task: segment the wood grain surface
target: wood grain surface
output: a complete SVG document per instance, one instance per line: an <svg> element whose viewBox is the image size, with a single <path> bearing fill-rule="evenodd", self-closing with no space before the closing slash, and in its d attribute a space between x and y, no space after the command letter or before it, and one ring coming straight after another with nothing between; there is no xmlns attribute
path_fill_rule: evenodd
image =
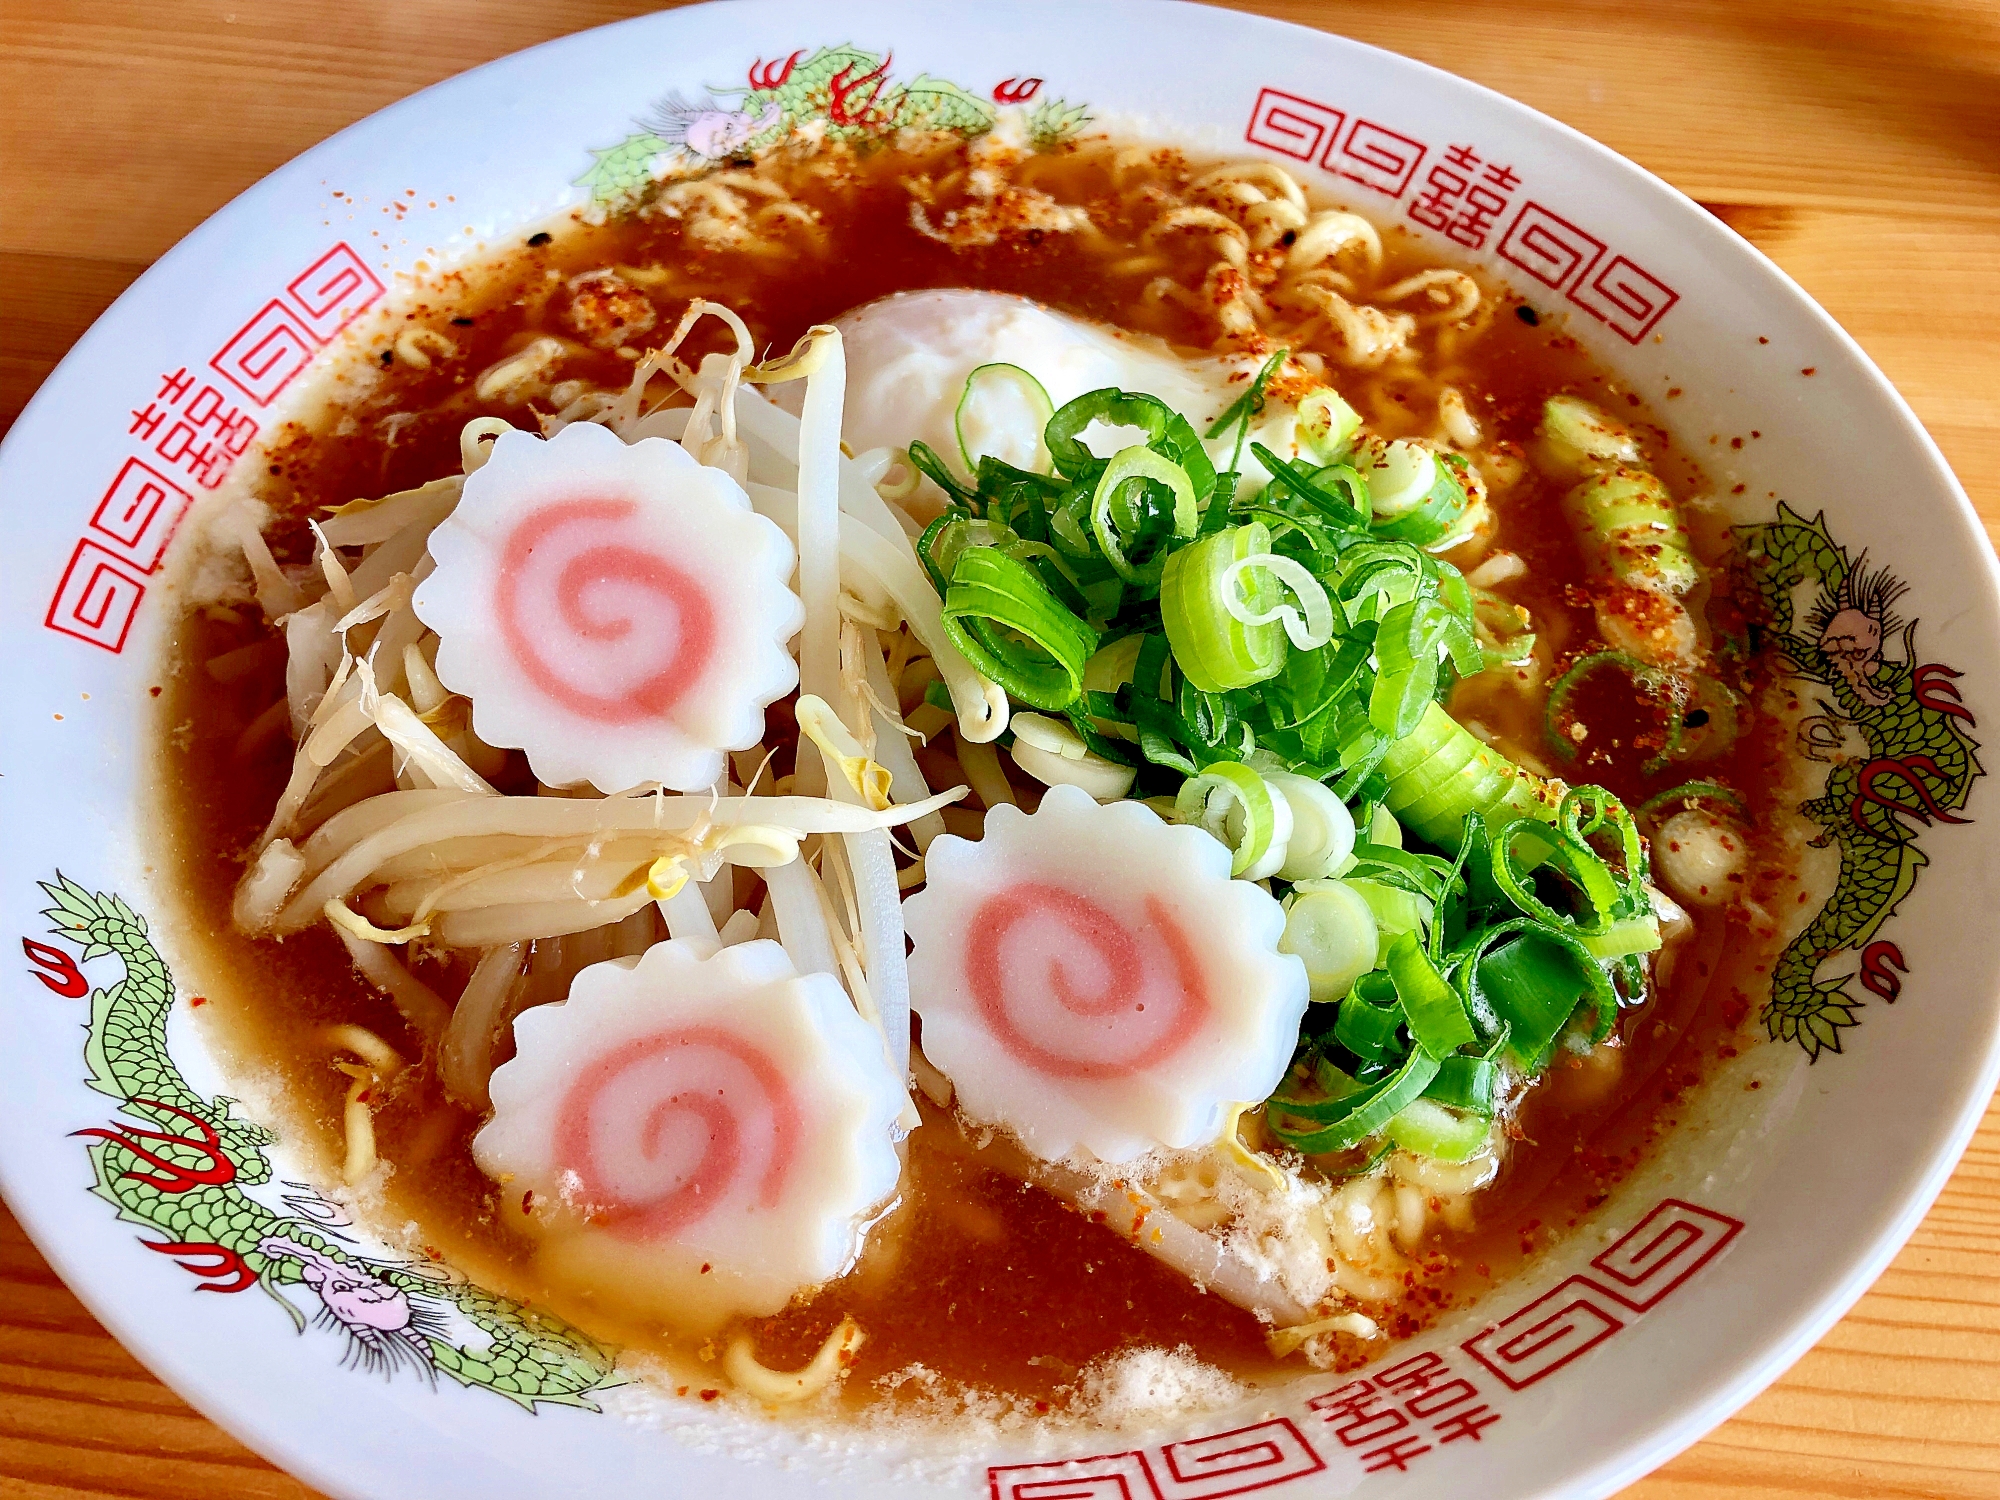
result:
<svg viewBox="0 0 2000 1500"><path fill-rule="evenodd" d="M1863 0L1817 5L1768 0L1653 0L1573 5L1550 0L1260 0L1254 9L1386 46L1500 89L1604 141L1701 201L1798 279L1862 344L1908 397L2000 537L2000 2L1970 0ZM606 0L289 0L0 0L0 433L80 333L143 268L240 190L335 130L432 82L516 49L652 7ZM1917 1236L1860 1305L1784 1378L1711 1436L1626 1493L1633 1500L1793 1500L1797 1497L2000 1497L2000 1109L1993 1111ZM189 1410L97 1326L0 1209L0 1496L290 1497L310 1494Z"/></svg>

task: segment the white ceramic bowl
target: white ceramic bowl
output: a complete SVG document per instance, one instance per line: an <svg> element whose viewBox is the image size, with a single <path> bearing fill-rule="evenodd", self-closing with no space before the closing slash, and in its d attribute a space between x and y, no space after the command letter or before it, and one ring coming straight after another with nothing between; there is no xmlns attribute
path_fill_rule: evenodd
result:
<svg viewBox="0 0 2000 1500"><path fill-rule="evenodd" d="M1966 750L2000 662L1993 556L1965 498L1903 402L1833 322L1761 256L1671 188L1559 124L1445 73L1341 39L1221 11L1129 0L997 0L975 9L749 0L647 17L549 44L431 89L346 131L248 191L164 258L88 334L41 390L0 454L0 623L5 677L0 913L23 944L0 1005L0 1185L39 1246L94 1312L163 1378L250 1445L330 1493L373 1500L575 1494L990 1495L1000 1500L1188 1500L1229 1495L1597 1496L1629 1481L1724 1417L1815 1341L1880 1271L1941 1187L1995 1083L2000 929L1980 919L2000 893L2000 860L1978 826L1991 801ZM1682 1109L1683 1127L1588 1223L1524 1274L1363 1373L1304 1378L1248 1407L1097 1441L1036 1432L923 1458L607 1390L597 1356L533 1333L511 1311L362 1239L319 1263L285 1233L336 1215L287 1165L286 1145L229 1122L214 1100L230 1088L185 1016L203 975L133 914L158 909L141 801L163 629L174 613L175 530L253 434L273 430L315 359L339 345L421 260L433 269L628 180L669 143L634 139L635 121L670 93L690 102L684 148L719 152L756 126L785 59L843 43L887 57L886 88L925 73L1031 110L1058 101L1272 159L1487 266L1569 326L1663 415L1748 523L1772 522L1779 502L1824 521L1762 534L1800 568L1800 617L1861 554L1911 584L1908 637L1858 624L1842 661L1806 646L1802 683L1844 741L1819 807L1848 866L1817 926L1834 952L1782 972L1793 1034L1840 1047L1753 1046ZM430 1305L446 1333L410 1339L363 1308ZM342 1356L396 1342L390 1376ZM167 1164L149 1167L107 1136L123 1131ZM870 57L844 81L872 89Z"/></svg>

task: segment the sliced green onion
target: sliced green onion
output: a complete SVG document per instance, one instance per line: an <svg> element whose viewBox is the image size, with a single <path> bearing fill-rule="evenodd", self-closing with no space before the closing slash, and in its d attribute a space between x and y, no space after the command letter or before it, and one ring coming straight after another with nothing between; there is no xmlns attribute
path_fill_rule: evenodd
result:
<svg viewBox="0 0 2000 1500"><path fill-rule="evenodd" d="M1401 825L1385 803L1377 803L1371 811L1367 833L1367 842L1399 849L1404 848L1404 833Z"/></svg>
<svg viewBox="0 0 2000 1500"><path fill-rule="evenodd" d="M1617 919L1596 932L1578 932L1578 940L1591 955L1601 961L1658 950L1662 943L1657 916L1649 913Z"/></svg>
<svg viewBox="0 0 2000 1500"><path fill-rule="evenodd" d="M1436 905L1428 899L1401 887L1362 877L1349 877L1342 882L1362 897L1375 915L1378 931L1378 962L1385 959L1389 945L1398 937L1407 933L1419 933L1427 929L1433 920Z"/></svg>
<svg viewBox="0 0 2000 1500"><path fill-rule="evenodd" d="M1415 1042L1434 1057L1443 1058L1478 1040L1461 996L1447 983L1432 964L1417 933L1407 931L1392 941L1384 961L1395 987Z"/></svg>
<svg viewBox="0 0 2000 1500"><path fill-rule="evenodd" d="M1643 847L1636 823L1619 799L1601 787L1584 786L1567 791L1559 805L1555 823L1573 849L1588 850L1587 837L1607 830L1618 838L1622 875L1614 876L1619 890L1610 904L1602 904L1595 888L1591 890L1593 903L1600 914L1627 914L1650 910L1643 882L1645 863Z"/></svg>
<svg viewBox="0 0 2000 1500"><path fill-rule="evenodd" d="M1359 528L1368 525L1366 486L1355 475L1352 492L1280 457L1263 444L1252 442L1251 451L1269 475L1273 486L1305 503L1315 515L1343 528ZM1320 470L1321 475L1354 475L1354 470L1335 465L1331 470Z"/></svg>
<svg viewBox="0 0 2000 1500"><path fill-rule="evenodd" d="M1564 502L1595 569L1626 585L1677 597L1688 592L1701 577L1677 508L1663 482L1643 468L1622 464L1588 475L1568 493Z"/></svg>
<svg viewBox="0 0 2000 1500"><path fill-rule="evenodd" d="M1222 437L1240 423L1246 430L1256 416L1261 415L1265 406L1265 394L1268 384L1289 356L1289 350L1279 349L1267 358L1244 391L1210 426L1205 435L1210 442Z"/></svg>
<svg viewBox="0 0 2000 1500"><path fill-rule="evenodd" d="M1602 1040L1616 1023L1617 995L1600 964L1576 941L1524 918L1488 930L1454 954L1463 989L1476 1015L1482 1014L1490 1030L1507 1029L1506 1054L1528 1072L1537 1072L1544 1064L1551 1044L1580 1004L1594 1006L1593 1040Z"/></svg>
<svg viewBox="0 0 2000 1500"><path fill-rule="evenodd" d="M1270 555L1270 533L1263 524L1255 522L1213 534L1169 555L1159 581L1161 616L1176 664L1189 682L1202 692L1215 693L1246 687L1273 677L1282 669L1286 658L1285 631L1276 623L1246 624L1229 609L1237 587L1229 570L1240 560Z"/></svg>
<svg viewBox="0 0 2000 1500"><path fill-rule="evenodd" d="M1334 628L1334 610L1322 586L1305 566L1288 557L1268 551L1235 558L1223 571L1217 585L1224 607L1233 618L1249 629L1279 621L1293 646L1301 650L1314 650L1330 641ZM1258 611L1239 594L1239 580L1251 569L1272 575L1298 599L1300 608L1282 601Z"/></svg>
<svg viewBox="0 0 2000 1500"><path fill-rule="evenodd" d="M1413 735L1427 708L1435 704L1439 665L1429 630L1430 601L1413 600L1393 607L1381 620L1376 639L1377 674L1370 695L1369 718L1391 744Z"/></svg>
<svg viewBox="0 0 2000 1500"><path fill-rule="evenodd" d="M1219 761L1183 783L1174 801L1179 821L1203 828L1232 851L1232 876L1255 880L1274 874L1283 861L1292 823L1291 809L1283 797L1275 795L1256 771L1237 761Z"/></svg>
<svg viewBox="0 0 2000 1500"><path fill-rule="evenodd" d="M1638 464L1644 461L1638 441L1630 431L1608 417L1600 408L1575 396L1563 395L1550 398L1545 404L1540 432L1544 455L1558 468L1579 473L1616 464Z"/></svg>
<svg viewBox="0 0 2000 1500"><path fill-rule="evenodd" d="M1400 1030L1403 1023L1403 1014L1399 1004L1381 1005L1368 1000L1351 986L1339 1003L1333 1034L1336 1041L1356 1057L1368 1063L1386 1062L1401 1052Z"/></svg>
<svg viewBox="0 0 2000 1500"><path fill-rule="evenodd" d="M1426 1097L1419 1097L1407 1104L1385 1127L1385 1135L1396 1146L1417 1155L1449 1163L1463 1162L1475 1155L1486 1143L1491 1131L1490 1120L1477 1114L1459 1112L1445 1107Z"/></svg>
<svg viewBox="0 0 2000 1500"><path fill-rule="evenodd" d="M1340 881L1331 881L1295 895L1288 907L1285 927L1277 945L1280 951L1299 956L1306 969L1312 1001L1325 1003L1343 999L1358 978L1376 965L1380 933L1373 909L1361 894Z"/></svg>
<svg viewBox="0 0 2000 1500"><path fill-rule="evenodd" d="M1043 709L1062 709L1081 693L1084 668L1095 644L1095 632L1058 601L1031 567L991 547L969 547L958 557L941 615L946 633L976 669L1026 704Z"/></svg>
<svg viewBox="0 0 2000 1500"><path fill-rule="evenodd" d="M1263 772L1266 782L1282 795L1291 808L1294 822L1285 861L1277 873L1282 878L1293 882L1331 877L1350 859L1355 845L1355 821L1345 804L1323 782L1289 772L1276 770Z"/></svg>
<svg viewBox="0 0 2000 1500"><path fill-rule="evenodd" d="M1421 1094L1438 1072L1439 1060L1417 1047L1392 1076L1336 1099L1306 1100L1281 1093L1267 1102L1266 1120L1276 1137L1306 1154L1313 1155L1348 1150L1381 1131L1391 1120ZM1320 1126L1315 1130L1302 1130L1286 1123L1289 1118Z"/></svg>
<svg viewBox="0 0 2000 1500"><path fill-rule="evenodd" d="M1436 910L1436 902L1411 890L1361 876L1345 876L1344 883L1357 892L1376 916L1376 924L1382 933L1382 956L1388 956L1388 944L1406 932L1422 932L1430 927L1430 919Z"/></svg>
<svg viewBox="0 0 2000 1500"><path fill-rule="evenodd" d="M1586 679L1607 667L1625 672L1640 689L1669 699L1666 716L1666 741L1657 762L1671 757L1679 739L1681 715L1679 701L1686 693L1685 683L1676 673L1620 651L1604 650L1577 659L1550 686L1543 709L1543 732L1546 745L1564 760L1575 760L1579 743L1562 724L1572 696Z"/></svg>
<svg viewBox="0 0 2000 1500"><path fill-rule="evenodd" d="M981 382L1013 385L1025 399L1032 427L1031 455L1025 467L1035 470L1043 469L1050 458L1044 440L1045 428L1055 413L1052 400L1038 379L1020 366L1008 363L989 363L975 368L968 376L954 415L954 430L961 458L968 474L978 474L981 460L991 449L982 448L976 452L966 430L968 409Z"/></svg>
<svg viewBox="0 0 2000 1500"><path fill-rule="evenodd" d="M1379 535L1423 547L1447 535L1466 507L1466 491L1452 470L1433 450L1403 439L1386 443L1371 466L1363 471L1372 506L1371 529Z"/></svg>
<svg viewBox="0 0 2000 1500"><path fill-rule="evenodd" d="M1310 392L1299 401L1297 407L1297 435L1300 443L1322 466L1338 463L1352 447L1361 426L1360 415L1331 388L1322 388Z"/></svg>
<svg viewBox="0 0 2000 1500"><path fill-rule="evenodd" d="M944 491L952 503L966 506L977 512L981 507L980 498L975 491L968 489L934 450L920 440L910 442L907 450L911 463L919 472L928 477Z"/></svg>
<svg viewBox="0 0 2000 1500"><path fill-rule="evenodd" d="M1423 1096L1445 1106L1490 1117L1493 1111L1499 1072L1497 1064L1490 1059L1461 1055L1452 1055L1441 1060L1440 1070Z"/></svg>
<svg viewBox="0 0 2000 1500"><path fill-rule="evenodd" d="M1412 893L1435 905L1449 899L1458 883L1455 870L1451 863L1435 856L1413 854L1383 846L1360 844L1354 850L1347 878L1370 880Z"/></svg>
<svg viewBox="0 0 2000 1500"><path fill-rule="evenodd" d="M1199 520L1194 488L1188 474L1178 465L1146 445L1133 445L1118 452L1103 470L1092 495L1090 517L1092 530L1103 556L1126 582L1146 586L1156 583L1167 561L1164 549L1147 563L1133 563L1126 550L1154 529L1146 525L1148 514L1143 503L1148 485L1166 488L1172 499L1170 534L1181 539L1195 536Z"/></svg>
<svg viewBox="0 0 2000 1500"><path fill-rule="evenodd" d="M1017 766L1045 784L1077 786L1099 802L1111 802L1128 795L1136 775L1136 767L1094 754L1085 739L1068 723L1033 713L1011 714L1008 726L1014 737L1010 752Z"/></svg>
<svg viewBox="0 0 2000 1500"><path fill-rule="evenodd" d="M1014 531L997 521L967 517L947 512L925 529L917 549L942 594L954 573L958 560L969 547L1006 547L1016 541Z"/></svg>
<svg viewBox="0 0 2000 1500"><path fill-rule="evenodd" d="M1537 636L1531 628L1532 617L1526 608L1484 589L1472 588L1473 618L1475 637L1489 665L1519 666L1532 658Z"/></svg>
<svg viewBox="0 0 2000 1500"><path fill-rule="evenodd" d="M1388 782L1387 804L1416 835L1440 847L1457 847L1466 815L1478 813L1498 825L1528 819L1552 822L1560 797L1550 784L1511 763L1503 755L1478 741L1434 702L1428 706L1414 733L1389 745L1381 767Z"/></svg>
<svg viewBox="0 0 2000 1500"><path fill-rule="evenodd" d="M1110 427L1135 427L1146 433L1146 445L1156 449L1182 469L1192 486L1197 507L1214 492L1216 477L1211 460L1187 420L1153 396L1108 387L1079 396L1057 410L1045 430L1045 442L1057 471L1071 480L1089 479L1101 473L1107 461L1096 457L1082 441L1082 433L1098 420Z"/></svg>
<svg viewBox="0 0 2000 1500"><path fill-rule="evenodd" d="M1621 915L1652 921L1642 890L1629 873L1623 882L1583 836L1598 826L1581 829L1573 802L1580 794L1571 792L1558 810L1556 844L1550 847L1545 830L1520 824L1489 830L1489 874L1495 888L1522 913L1548 928L1581 938L1604 938L1608 950L1596 956L1610 958L1629 952L1649 951L1658 946L1657 925L1612 931ZM1544 902L1531 886L1531 871L1546 861L1562 871L1580 891L1591 912L1587 920L1565 916ZM1514 847L1522 836L1528 837L1531 848L1517 867ZM1625 853L1633 869L1639 868L1636 848L1629 844ZM1620 833L1630 829L1630 820L1618 806Z"/></svg>
<svg viewBox="0 0 2000 1500"><path fill-rule="evenodd" d="M1644 822L1672 804L1679 803L1686 805L1707 801L1720 802L1733 809L1738 816L1748 819L1748 808L1742 797L1728 787L1714 781L1692 781L1660 793L1650 798L1635 811L1634 816L1637 821Z"/></svg>

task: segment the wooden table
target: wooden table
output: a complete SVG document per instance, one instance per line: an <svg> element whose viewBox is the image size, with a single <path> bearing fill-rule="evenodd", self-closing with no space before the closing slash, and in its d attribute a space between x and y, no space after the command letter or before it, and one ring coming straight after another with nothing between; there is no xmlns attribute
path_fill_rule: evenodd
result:
<svg viewBox="0 0 2000 1500"><path fill-rule="evenodd" d="M1851 331L1907 395L2000 536L2000 2L1970 0L1855 0L1803 7L1772 0L1655 0L1571 5L1552 0L1264 0L1253 8L1383 45L1482 81L1571 123L1677 184L1772 256ZM651 7L621 0L267 0L0 0L0 432L82 331L147 264L244 187L340 127L423 86L504 53ZM1993 1111L1925 1224L1874 1290L1786 1377L1708 1439L1626 1493L1635 1500L1778 1500L1782 1497L2000 1496L2000 1109ZM155 1381L81 1309L0 1209L0 1496L299 1496L310 1492L244 1451Z"/></svg>

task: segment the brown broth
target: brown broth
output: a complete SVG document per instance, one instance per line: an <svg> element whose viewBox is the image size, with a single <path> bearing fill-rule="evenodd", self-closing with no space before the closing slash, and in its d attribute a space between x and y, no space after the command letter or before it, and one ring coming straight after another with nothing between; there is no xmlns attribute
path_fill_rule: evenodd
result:
<svg viewBox="0 0 2000 1500"><path fill-rule="evenodd" d="M659 269L660 336L690 294L733 305L764 344L783 349L809 326L890 291L950 285L1022 292L1065 310L1194 345L1210 341L1187 308L1143 299L1104 271L1105 255L1061 234L1004 236L991 246L955 250L913 231L901 174L952 171L953 156L914 164L883 152L797 193L816 212L822 251L765 258L701 248L669 217L572 224L410 299L402 318L447 332L460 354L421 371L396 363L390 330L373 350L374 380L348 384L313 424L286 428L265 452L260 491L281 518L272 535L280 557L306 557L303 518L316 508L405 488L458 468L458 427L475 414L471 376L549 325L569 276L606 265ZM1256 1321L968 1150L946 1123L913 1135L904 1195L853 1272L755 1328L760 1357L780 1366L804 1361L844 1313L868 1330L850 1392L919 1361L952 1381L1038 1403L1058 1402L1079 1368L1125 1347L1186 1345L1205 1360L1253 1379L1279 1375ZM283 1123L329 1177L338 1169L345 1076L334 1070L319 1027L356 1020L416 1055L416 1040L322 929L281 942L244 938L229 924L230 894L289 769L290 744L282 734L243 755L237 737L282 691L282 652L241 681L217 684L202 663L271 634L252 610L190 611L174 630L160 744L166 865L206 988L204 1013L242 1068L281 1080ZM1434 1239L1394 1328L1410 1334L1446 1306L1473 1299L1598 1205L1675 1117L1674 1104L1718 1056L1729 1056L1764 967L1764 935L1719 915L1703 916L1664 995L1623 1017L1619 1047L1557 1072L1525 1102L1505 1176L1479 1200L1477 1229ZM705 1367L670 1337L534 1278L526 1244L505 1226L466 1145L479 1120L444 1099L428 1069L412 1069L388 1089L376 1120L381 1153L394 1167L378 1208L382 1225L419 1224L422 1248L496 1289L545 1305L613 1343L679 1354L697 1384ZM1498 440L1526 446L1547 395L1576 390L1643 424L1644 412L1561 328L1508 298L1479 341L1458 352L1455 382ZM1500 545L1522 556L1531 572L1511 589L1561 661L1599 647L1577 550L1553 489L1530 473L1497 504ZM1584 705L1597 730L1577 765L1550 767L1607 785L1633 805L1691 772L1641 773L1658 708L1612 682ZM1493 672L1462 687L1454 710L1478 718L1513 752L1546 763L1537 700ZM1756 725L1706 774L1740 788L1768 827L1784 749L1770 725ZM1090 209L1115 243L1140 227L1093 165L1053 158L1022 171ZM1394 434L1412 398L1392 380L1335 371L1374 429ZM622 386L630 357L607 351L573 357L562 375ZM1682 495L1700 479L1653 428L1652 461ZM1391 235L1384 279L1433 263L1411 241ZM1728 538L1718 518L1690 520L1708 562L1724 562ZM1760 896L1789 876L1768 859L1756 865ZM378 422L391 412L414 413L387 443ZM1198 283L1202 267L1189 247L1180 273ZM1746 688L1761 685L1762 666L1741 667ZM449 995L465 975L429 975Z"/></svg>

